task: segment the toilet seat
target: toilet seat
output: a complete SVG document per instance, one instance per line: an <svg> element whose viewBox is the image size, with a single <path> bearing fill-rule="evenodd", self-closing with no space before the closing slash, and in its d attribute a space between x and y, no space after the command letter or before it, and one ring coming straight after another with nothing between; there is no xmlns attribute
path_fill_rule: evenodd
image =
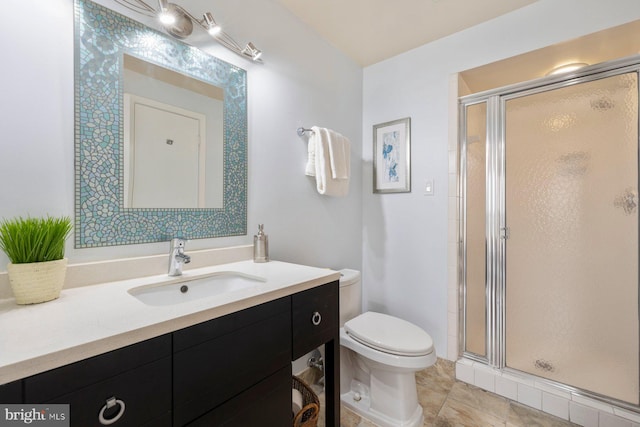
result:
<svg viewBox="0 0 640 427"><path fill-rule="evenodd" d="M424 356L434 352L433 340L425 331L410 322L385 314L373 312L366 312L346 322L344 326L345 332L354 340L368 347L390 354L400 356Z"/></svg>

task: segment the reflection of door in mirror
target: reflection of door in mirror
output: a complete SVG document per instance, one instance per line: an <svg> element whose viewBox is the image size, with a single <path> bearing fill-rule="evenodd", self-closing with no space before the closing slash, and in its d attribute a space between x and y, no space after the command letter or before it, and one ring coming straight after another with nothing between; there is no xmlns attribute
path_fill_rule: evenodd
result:
<svg viewBox="0 0 640 427"><path fill-rule="evenodd" d="M204 115L128 94L124 94L128 113L128 132L124 138L124 148L128 159L124 185L125 199L129 201L128 206L138 208L181 208L204 207L204 189L206 121Z"/></svg>
<svg viewBox="0 0 640 427"><path fill-rule="evenodd" d="M124 103L124 206L128 208L221 208L223 203L223 91L219 88L125 54L123 67L125 99Z"/></svg>

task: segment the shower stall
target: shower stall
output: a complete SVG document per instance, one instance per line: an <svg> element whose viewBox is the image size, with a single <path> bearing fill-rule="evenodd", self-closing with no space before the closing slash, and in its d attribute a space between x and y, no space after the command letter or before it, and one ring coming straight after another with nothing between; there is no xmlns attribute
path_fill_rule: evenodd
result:
<svg viewBox="0 0 640 427"><path fill-rule="evenodd" d="M636 411L640 409L638 222L638 82L640 61L637 57L589 67L562 77L554 76L460 98L460 220L461 346L464 357L503 371L511 372Z"/></svg>

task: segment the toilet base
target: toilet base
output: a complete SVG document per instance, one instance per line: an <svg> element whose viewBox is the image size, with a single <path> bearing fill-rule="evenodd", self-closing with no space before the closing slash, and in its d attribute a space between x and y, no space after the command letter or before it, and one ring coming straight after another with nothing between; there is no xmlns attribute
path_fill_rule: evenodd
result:
<svg viewBox="0 0 640 427"><path fill-rule="evenodd" d="M405 420L401 420L393 419L371 408L368 388L360 383L357 388L358 391L351 390L345 393L341 394L341 401L344 406L366 419L381 427L422 427L424 421L423 410L421 406L417 405L416 409L409 419Z"/></svg>

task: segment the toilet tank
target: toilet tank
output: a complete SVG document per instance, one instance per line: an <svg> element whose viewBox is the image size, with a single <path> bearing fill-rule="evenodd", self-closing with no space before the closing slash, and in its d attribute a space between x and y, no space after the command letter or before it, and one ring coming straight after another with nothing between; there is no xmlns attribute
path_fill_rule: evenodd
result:
<svg viewBox="0 0 640 427"><path fill-rule="evenodd" d="M361 275L359 271L348 269L339 270L341 276L339 282L339 291L340 305L339 309L340 315L340 328L344 325L345 322L361 314L362 308L362 300Z"/></svg>

